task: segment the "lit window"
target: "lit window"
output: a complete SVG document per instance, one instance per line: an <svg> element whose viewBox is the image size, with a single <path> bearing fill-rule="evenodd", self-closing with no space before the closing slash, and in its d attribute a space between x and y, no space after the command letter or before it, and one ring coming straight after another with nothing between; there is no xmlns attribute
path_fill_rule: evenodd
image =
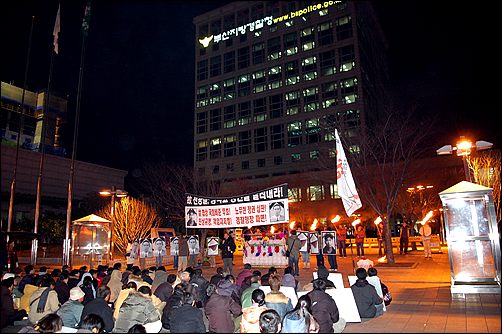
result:
<svg viewBox="0 0 502 334"><path fill-rule="evenodd" d="M301 201L301 188L288 188L288 201L293 202L297 202Z"/></svg>
<svg viewBox="0 0 502 334"><path fill-rule="evenodd" d="M312 150L314 151L310 151L309 154L310 159L318 159L320 155L320 154L319 150Z"/></svg>
<svg viewBox="0 0 502 334"><path fill-rule="evenodd" d="M319 16L322 16L320 17L328 15L328 9L323 9L325 10L320 10L319 12Z"/></svg>
<svg viewBox="0 0 502 334"><path fill-rule="evenodd" d="M308 199L311 201L323 200L324 199L324 195L323 186L321 185L312 185L307 188L307 191Z"/></svg>
<svg viewBox="0 0 502 334"><path fill-rule="evenodd" d="M336 199L340 198L340 197L338 193L338 188L337 184L331 184L329 185L330 189L330 192L331 198Z"/></svg>
<svg viewBox="0 0 502 334"><path fill-rule="evenodd" d="M291 156L291 160L292 162L296 162L300 160L301 158L301 154L299 153L292 153Z"/></svg>
<svg viewBox="0 0 502 334"><path fill-rule="evenodd" d="M311 49L315 48L315 43L316 42L313 41L309 42L302 44L302 50L304 51L313 50Z"/></svg>

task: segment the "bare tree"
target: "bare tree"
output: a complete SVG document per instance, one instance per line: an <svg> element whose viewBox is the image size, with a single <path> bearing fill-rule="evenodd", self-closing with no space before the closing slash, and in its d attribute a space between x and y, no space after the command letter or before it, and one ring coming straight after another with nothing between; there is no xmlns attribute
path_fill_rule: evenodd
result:
<svg viewBox="0 0 502 334"><path fill-rule="evenodd" d="M151 229L158 226L159 218L156 212L151 206L146 204L142 201L130 197L120 198L120 201L115 202L115 217L113 233L114 245L121 253L125 254L128 243L136 239L149 237ZM111 202L98 213L98 215L112 221L111 212Z"/></svg>
<svg viewBox="0 0 502 334"><path fill-rule="evenodd" d="M410 165L429 148L424 145L430 133L434 122L430 120L421 121L417 119L413 109L406 111L394 109L388 109L378 120L366 127L360 136L355 137L359 142L351 142L346 139L345 143L352 153L347 155L353 171L355 180L358 191L364 203L370 205L373 209L384 221L384 234L386 249L387 263L395 263L391 238L390 220L395 210L397 197L404 181L410 172ZM341 133L341 139L350 138L342 128Z"/></svg>

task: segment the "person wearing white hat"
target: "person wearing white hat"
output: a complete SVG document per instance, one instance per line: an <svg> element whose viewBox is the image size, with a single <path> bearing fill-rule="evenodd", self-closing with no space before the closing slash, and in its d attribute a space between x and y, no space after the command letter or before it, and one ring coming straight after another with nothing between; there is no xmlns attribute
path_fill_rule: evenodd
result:
<svg viewBox="0 0 502 334"><path fill-rule="evenodd" d="M57 313L61 318L63 322L63 326L73 328L78 328L84 306L82 302L84 299L85 294L80 287L75 287L70 290L70 297L68 301L63 304L57 312Z"/></svg>

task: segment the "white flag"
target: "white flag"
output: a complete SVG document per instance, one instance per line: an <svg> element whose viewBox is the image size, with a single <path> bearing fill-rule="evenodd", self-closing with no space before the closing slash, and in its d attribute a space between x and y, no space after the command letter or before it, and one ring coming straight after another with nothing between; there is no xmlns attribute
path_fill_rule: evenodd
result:
<svg viewBox="0 0 502 334"><path fill-rule="evenodd" d="M57 15L53 32L54 41L53 42L54 47L54 51L57 55L59 50L58 45L58 37L60 30L60 6L59 4Z"/></svg>
<svg viewBox="0 0 502 334"><path fill-rule="evenodd" d="M336 150L337 160L337 181L338 193L341 198L346 212L349 217L357 210L362 207L361 201L356 189L354 180L343 149L337 130L335 129Z"/></svg>

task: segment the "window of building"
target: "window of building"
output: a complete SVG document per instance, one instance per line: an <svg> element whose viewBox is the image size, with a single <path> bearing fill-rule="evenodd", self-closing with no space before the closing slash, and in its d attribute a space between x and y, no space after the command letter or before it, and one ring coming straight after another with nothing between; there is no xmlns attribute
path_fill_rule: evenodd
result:
<svg viewBox="0 0 502 334"><path fill-rule="evenodd" d="M237 26L240 26L249 23L250 12L248 8L244 8L246 9L239 10L237 13Z"/></svg>
<svg viewBox="0 0 502 334"><path fill-rule="evenodd" d="M349 78L341 81L340 84L341 91L342 103L347 104L353 103L357 101L357 78L353 77L354 78Z"/></svg>
<svg viewBox="0 0 502 334"><path fill-rule="evenodd" d="M312 102L310 103L306 103L304 106L304 112L313 112L319 109L319 102Z"/></svg>
<svg viewBox="0 0 502 334"><path fill-rule="evenodd" d="M246 96L250 94L251 92L251 78L250 74L245 74L238 77L238 93L239 97Z"/></svg>
<svg viewBox="0 0 502 334"><path fill-rule="evenodd" d="M291 156L291 160L292 162L296 162L301 160L301 154L299 153L292 153Z"/></svg>
<svg viewBox="0 0 502 334"><path fill-rule="evenodd" d="M321 136L321 130L319 124L319 119L317 118L314 118L306 120L306 143L309 144L320 142Z"/></svg>
<svg viewBox="0 0 502 334"><path fill-rule="evenodd" d="M209 151L210 153L210 159L216 159L221 157L221 137L215 137L210 139Z"/></svg>
<svg viewBox="0 0 502 334"><path fill-rule="evenodd" d="M299 112L300 98L300 92L298 91L293 91L285 94L286 104L286 114L289 115L293 115L298 113Z"/></svg>
<svg viewBox="0 0 502 334"><path fill-rule="evenodd" d="M329 185L330 189L330 194L331 198L335 199L339 199L340 197L338 193L338 187L336 183L335 184L331 184Z"/></svg>
<svg viewBox="0 0 502 334"><path fill-rule="evenodd" d="M255 21L264 17L264 5L263 3L259 3L257 4L252 6L251 9L251 21Z"/></svg>
<svg viewBox="0 0 502 334"><path fill-rule="evenodd" d="M280 58L281 56L281 40L279 36L278 37L272 38L267 41L267 58L269 61L272 60L276 60Z"/></svg>
<svg viewBox="0 0 502 334"><path fill-rule="evenodd" d="M302 72L307 72L318 69L317 68L317 58L316 56L313 56L309 57L303 58L301 62L302 66Z"/></svg>
<svg viewBox="0 0 502 334"><path fill-rule="evenodd" d="M264 167L265 167L266 163L266 159L262 158L261 159L257 159L257 167L261 168Z"/></svg>
<svg viewBox="0 0 502 334"><path fill-rule="evenodd" d="M286 79L286 86L291 85L293 85L299 82L300 80L300 76L298 75L294 76L288 77Z"/></svg>
<svg viewBox="0 0 502 334"><path fill-rule="evenodd" d="M259 152L266 151L267 149L267 140L268 142L267 133L267 127L262 127L264 128L260 128L254 129L254 146L255 152Z"/></svg>
<svg viewBox="0 0 502 334"><path fill-rule="evenodd" d="M235 69L235 51L231 51L226 53L225 53L223 57L224 61L224 73L226 73L233 72Z"/></svg>
<svg viewBox="0 0 502 334"><path fill-rule="evenodd" d="M215 165L214 167L213 165L212 172L214 174L219 174L219 165Z"/></svg>
<svg viewBox="0 0 502 334"><path fill-rule="evenodd" d="M253 100L253 114L254 120L255 122L259 122L263 121L267 119L267 108L266 97L264 97Z"/></svg>
<svg viewBox="0 0 502 334"><path fill-rule="evenodd" d="M245 102L239 103L238 108L240 109L238 110L239 114L238 125L242 126L247 124L251 122L251 104L250 100Z"/></svg>
<svg viewBox="0 0 502 334"><path fill-rule="evenodd" d="M247 46L238 49L237 54L238 69L243 69L247 68L250 64L250 58L249 47Z"/></svg>
<svg viewBox="0 0 502 334"><path fill-rule="evenodd" d="M223 142L224 148L224 157L230 157L235 155L236 153L236 148L237 138L236 134L225 135L224 138Z"/></svg>
<svg viewBox="0 0 502 334"><path fill-rule="evenodd" d="M252 53L253 65L255 65L263 63L265 60L265 44L264 42L260 42L252 45Z"/></svg>
<svg viewBox="0 0 502 334"><path fill-rule="evenodd" d="M225 106L223 109L223 116L224 128L231 128L236 126L237 124L237 119L236 106L234 105L228 105L230 106Z"/></svg>
<svg viewBox="0 0 502 334"><path fill-rule="evenodd" d="M317 86L313 86L303 90L303 93L304 103L317 102L318 100L318 88Z"/></svg>
<svg viewBox="0 0 502 334"><path fill-rule="evenodd" d="M203 111L205 112L201 112L197 113L196 118L196 124L197 132L198 134L205 133L207 130L207 120L208 122L207 115L207 111Z"/></svg>
<svg viewBox="0 0 502 334"><path fill-rule="evenodd" d="M324 199L324 195L323 186L321 185L312 185L307 188L307 192L308 200L311 201L315 201L322 200Z"/></svg>
<svg viewBox="0 0 502 334"><path fill-rule="evenodd" d="M302 44L302 50L304 51L308 51L313 49L314 47L315 49L315 42L313 41L311 42L307 42Z"/></svg>
<svg viewBox="0 0 502 334"><path fill-rule="evenodd" d="M324 52L320 53L320 63L321 75L324 76L332 75L336 73L335 54L335 50L329 50Z"/></svg>
<svg viewBox="0 0 502 334"><path fill-rule="evenodd" d="M259 93L265 91L267 86L266 81L267 80L266 75L267 71L265 70L260 70L253 73L253 92L255 93Z"/></svg>
<svg viewBox="0 0 502 334"><path fill-rule="evenodd" d="M283 115L283 96L282 94L279 94L275 95L269 96L269 109L270 117L271 119L276 118L282 117Z"/></svg>
<svg viewBox="0 0 502 334"><path fill-rule="evenodd" d="M205 140L201 140L197 141L196 148L196 161L203 161L207 159L207 153L208 143L207 139L203 139Z"/></svg>
<svg viewBox="0 0 502 334"><path fill-rule="evenodd" d="M349 46L340 47L338 50L339 54L339 58L340 70L342 72L344 72L352 70L355 66L355 55L354 46L352 45L347 45Z"/></svg>
<svg viewBox="0 0 502 334"><path fill-rule="evenodd" d="M205 85L198 88L197 87L197 92L196 96L197 104L196 103L197 108L207 106L208 102L209 92L209 85Z"/></svg>
<svg viewBox="0 0 502 334"><path fill-rule="evenodd" d="M271 147L271 149L280 149L284 148L284 125L282 124L277 124L279 125L270 126Z"/></svg>
<svg viewBox="0 0 502 334"><path fill-rule="evenodd" d="M320 151L318 150L312 150L314 151L310 151L309 154L310 159L318 159L320 156Z"/></svg>
<svg viewBox="0 0 502 334"><path fill-rule="evenodd" d="M299 69L298 60L294 60L284 64L285 71L284 71L286 76L289 76L299 74Z"/></svg>
<svg viewBox="0 0 502 334"><path fill-rule="evenodd" d="M288 135L288 147L294 147L302 144L302 126L301 121L294 121L296 122L292 122L287 125Z"/></svg>
<svg viewBox="0 0 502 334"><path fill-rule="evenodd" d="M236 97L236 83L235 78L231 78L223 81L223 90L224 100L228 100L232 99Z"/></svg>
<svg viewBox="0 0 502 334"><path fill-rule="evenodd" d="M246 131L239 132L239 143L238 141L239 149L239 155L242 155L247 154L251 152L251 134L250 130Z"/></svg>
<svg viewBox="0 0 502 334"><path fill-rule="evenodd" d="M321 46L328 45L333 43L333 28L332 23L333 22L330 21L319 24L317 31L318 31L318 40L319 46Z"/></svg>
<svg viewBox="0 0 502 334"><path fill-rule="evenodd" d="M244 170L248 170L250 167L249 161L242 161L241 164L241 169Z"/></svg>
<svg viewBox="0 0 502 334"><path fill-rule="evenodd" d="M352 20L350 15L348 15L343 17L336 19L336 28L337 40L340 41L349 38L351 38L353 34L352 24Z"/></svg>
<svg viewBox="0 0 502 334"><path fill-rule="evenodd" d="M202 60L197 63L197 80L200 81L204 80L208 78L208 60L206 59L204 60Z"/></svg>
<svg viewBox="0 0 502 334"><path fill-rule="evenodd" d="M235 16L232 12L232 14L225 15L223 18L223 30L226 31L227 31L235 27Z"/></svg>
<svg viewBox="0 0 502 334"><path fill-rule="evenodd" d="M210 111L210 122L209 127L210 125L210 131L216 131L221 129L221 109L214 109Z"/></svg>
<svg viewBox="0 0 502 334"><path fill-rule="evenodd" d="M288 201L293 202L300 202L301 200L301 188L293 187L295 188L288 188Z"/></svg>
<svg viewBox="0 0 502 334"><path fill-rule="evenodd" d="M337 91L337 83L335 82L329 82L322 84L321 88L322 90L322 102L323 108L328 108L337 105L338 100Z"/></svg>
<svg viewBox="0 0 502 334"><path fill-rule="evenodd" d="M336 159L336 147L333 147L328 149L328 157L332 159ZM335 136L333 134L332 140L330 137L330 141L334 141L335 140Z"/></svg>
<svg viewBox="0 0 502 334"><path fill-rule="evenodd" d="M210 77L212 77L217 76L221 74L221 56L218 55L218 56L211 57L210 62Z"/></svg>
<svg viewBox="0 0 502 334"><path fill-rule="evenodd" d="M282 165L283 159L282 161L282 156L274 156L274 165Z"/></svg>
<svg viewBox="0 0 502 334"><path fill-rule="evenodd" d="M234 170L234 163L228 163L227 162L226 167L227 172L233 172Z"/></svg>
<svg viewBox="0 0 502 334"><path fill-rule="evenodd" d="M311 71L303 74L303 80L305 81L309 81L313 80L317 78L317 71Z"/></svg>

